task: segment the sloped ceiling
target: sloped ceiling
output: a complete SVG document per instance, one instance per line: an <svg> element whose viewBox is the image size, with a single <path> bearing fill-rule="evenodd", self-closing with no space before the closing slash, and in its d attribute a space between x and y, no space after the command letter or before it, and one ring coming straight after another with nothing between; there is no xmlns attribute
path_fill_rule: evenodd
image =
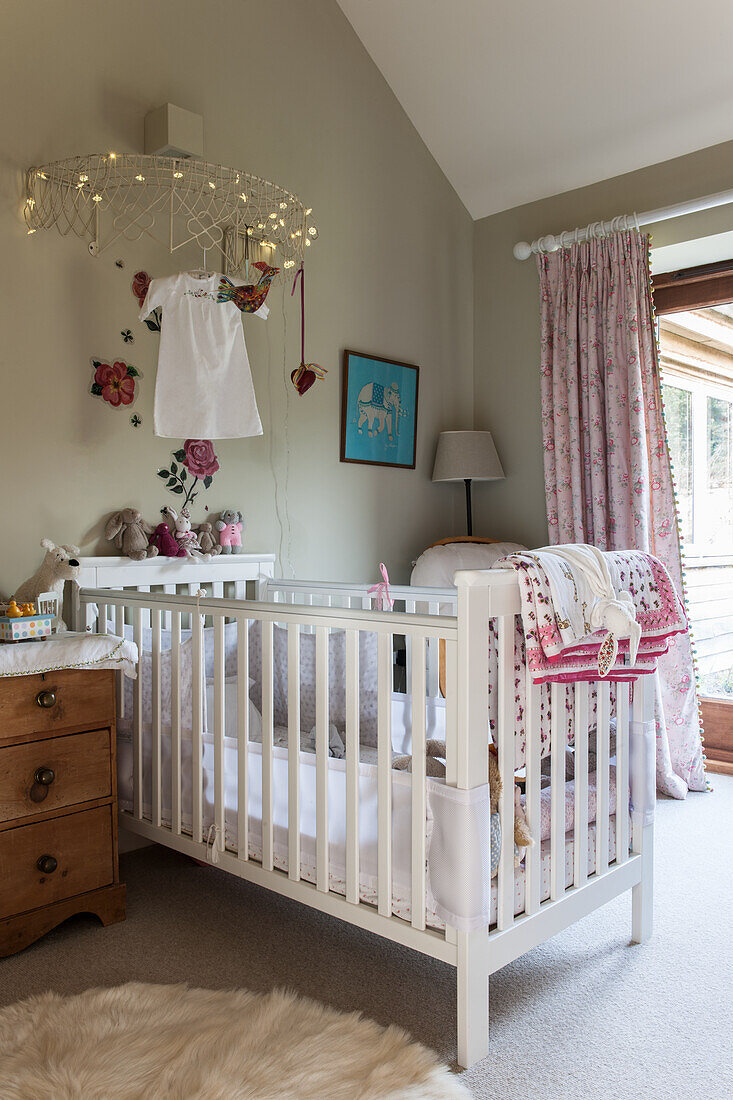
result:
<svg viewBox="0 0 733 1100"><path fill-rule="evenodd" d="M337 0L348 19L448 179L474 219L733 139L733 0L615 0L611 4L585 0Z"/></svg>

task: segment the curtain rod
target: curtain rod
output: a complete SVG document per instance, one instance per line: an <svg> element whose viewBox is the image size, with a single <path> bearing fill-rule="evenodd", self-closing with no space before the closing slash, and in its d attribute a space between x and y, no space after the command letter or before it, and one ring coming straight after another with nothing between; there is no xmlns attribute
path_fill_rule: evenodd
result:
<svg viewBox="0 0 733 1100"><path fill-rule="evenodd" d="M526 260L533 254L553 252L560 248L591 239L601 237L613 232L626 230L663 221L723 205L733 204L733 190L727 190L699 198L685 201L666 207L637 214L621 215L605 222L601 221L592 223L584 227L562 232L558 235L546 235L535 240L530 244L524 241L518 242L513 249L514 257L518 260Z"/></svg>

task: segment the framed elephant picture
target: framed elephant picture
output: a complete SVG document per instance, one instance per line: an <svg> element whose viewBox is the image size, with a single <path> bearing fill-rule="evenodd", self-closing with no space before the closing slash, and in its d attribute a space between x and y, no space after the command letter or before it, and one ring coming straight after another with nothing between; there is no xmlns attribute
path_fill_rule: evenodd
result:
<svg viewBox="0 0 733 1100"><path fill-rule="evenodd" d="M413 365L346 349L344 354L342 400L341 447L340 461L415 469L416 440L419 368Z"/></svg>

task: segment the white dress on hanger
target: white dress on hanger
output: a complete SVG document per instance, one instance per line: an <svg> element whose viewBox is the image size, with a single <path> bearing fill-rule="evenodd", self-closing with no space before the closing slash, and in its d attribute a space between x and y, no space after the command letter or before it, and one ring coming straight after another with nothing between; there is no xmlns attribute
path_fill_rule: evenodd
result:
<svg viewBox="0 0 733 1100"><path fill-rule="evenodd" d="M167 438L223 439L261 435L263 431L258 411L244 337L241 312L232 301L217 302L220 274L182 272L173 276L152 280L140 313L141 322L158 306L163 310L154 404L154 433ZM270 310L264 303L254 314L265 320Z"/></svg>

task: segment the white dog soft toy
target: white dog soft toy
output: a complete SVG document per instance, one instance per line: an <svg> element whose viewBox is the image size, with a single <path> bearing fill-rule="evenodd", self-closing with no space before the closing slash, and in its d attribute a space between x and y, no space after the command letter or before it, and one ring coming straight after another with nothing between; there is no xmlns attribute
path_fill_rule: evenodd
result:
<svg viewBox="0 0 733 1100"><path fill-rule="evenodd" d="M67 580L76 580L80 570L80 564L78 560L79 548L72 545L57 545L45 537L40 544L46 551L44 558L38 570L18 587L13 598L19 603L35 603L39 594L52 591L59 596L59 609L62 605L64 585ZM60 632L68 628L59 616L54 622L53 629Z"/></svg>

